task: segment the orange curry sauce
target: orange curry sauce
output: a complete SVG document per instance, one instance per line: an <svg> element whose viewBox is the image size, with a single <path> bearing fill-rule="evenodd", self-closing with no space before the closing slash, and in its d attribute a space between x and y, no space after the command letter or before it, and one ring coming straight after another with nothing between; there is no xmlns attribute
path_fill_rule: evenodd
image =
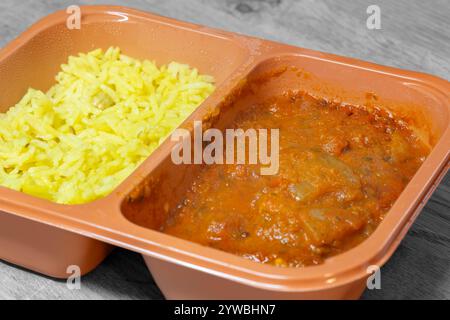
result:
<svg viewBox="0 0 450 320"><path fill-rule="evenodd" d="M257 262L287 267L298 267L319 264L327 257L338 254L359 244L374 231L428 154L428 148L417 139L409 129L383 111L367 111L363 108L327 102L302 93L292 93L252 106L235 121L234 128L278 128L280 132L280 169L277 176L261 176L258 165L219 165L205 166L191 187L182 203L170 213L170 217L161 229L166 233L235 254Z"/></svg>

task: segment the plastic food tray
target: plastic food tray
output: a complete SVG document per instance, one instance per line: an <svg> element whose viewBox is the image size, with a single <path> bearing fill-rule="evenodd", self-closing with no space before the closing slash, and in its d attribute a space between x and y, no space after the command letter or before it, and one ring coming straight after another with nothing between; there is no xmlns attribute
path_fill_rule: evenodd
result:
<svg viewBox="0 0 450 320"><path fill-rule="evenodd" d="M285 45L208 28L122 7L108 6L83 6L81 30L69 30L66 26L67 13L61 11L44 18L0 51L0 106L7 107L15 104L29 87L46 90L53 84L55 75L68 56L98 48L118 46L128 55L138 58L154 60L159 64L175 61L187 63L216 78L217 90L184 122L183 127L191 128L194 120L203 120L207 125L220 124L222 120L246 104L239 104L241 87L251 79L280 68L290 69L266 84L266 94L301 88L316 95L353 104L375 104L411 121L424 140L434 147L431 153L374 233L360 245L342 254L328 259L321 265L302 268L280 268L255 263L234 255L160 233L156 227L169 208L181 197L194 177L196 169L186 165L175 166L169 158L174 143L167 140L128 178L107 197L82 205L60 205L5 188L0 187L0 258L52 277L67 278L67 266L78 265L84 275L95 268L109 253L114 245L142 253L155 280L166 297L174 299L238 299L242 298L269 299L354 299L360 297L366 285L367 267L371 265L381 266L389 259L433 191L448 170L450 143L450 85L447 81L428 75L381 66L357 60ZM129 201L137 195L141 198L137 203ZM159 214L150 215L148 208Z"/></svg>

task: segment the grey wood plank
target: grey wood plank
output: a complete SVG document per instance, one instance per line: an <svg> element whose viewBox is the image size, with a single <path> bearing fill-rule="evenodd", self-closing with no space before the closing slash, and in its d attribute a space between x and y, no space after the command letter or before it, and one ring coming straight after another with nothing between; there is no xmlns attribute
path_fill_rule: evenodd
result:
<svg viewBox="0 0 450 320"><path fill-rule="evenodd" d="M32 272L4 262L0 262L0 299L40 300L51 299L67 299L71 300L86 299L100 300L105 299L120 300L141 299L163 299L163 297L150 275L141 256L135 253L121 249L117 249L93 272L81 278L80 290L70 290L64 280L57 280L39 275Z"/></svg>
<svg viewBox="0 0 450 320"><path fill-rule="evenodd" d="M230 0L226 1L216 0L131 0L127 1L109 0L110 4L126 5L179 19L313 49L362 59L381 64L430 73L450 80L450 25L448 19L450 15L450 0L395 0L356 0L352 1L338 0ZM363 299L450 299L450 174L447 174L394 255L382 270L382 290L368 291L363 295ZM40 276L28 271L0 262L0 299L161 299L163 295L158 290L139 255L120 249L114 252L99 268L82 279L82 290L69 291L65 283ZM63 9L72 4L100 4L105 1L88 0L82 1L68 1L2 0L0 4L0 46L4 45L38 19L58 9ZM366 8L375 3L381 7L382 30L367 30L365 22L367 17Z"/></svg>

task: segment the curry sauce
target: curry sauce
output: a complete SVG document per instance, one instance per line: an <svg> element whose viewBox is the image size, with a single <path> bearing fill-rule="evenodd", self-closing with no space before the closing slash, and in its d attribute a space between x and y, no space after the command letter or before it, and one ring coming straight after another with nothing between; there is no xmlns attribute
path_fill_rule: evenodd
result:
<svg viewBox="0 0 450 320"><path fill-rule="evenodd" d="M277 175L269 176L260 175L259 165L210 165L202 169L181 203L170 212L169 218L161 228L163 232L238 255L257 262L287 267L299 267L320 264L328 257L338 254L359 244L374 231L427 156L428 148L413 133L408 127L388 113L380 110L346 105L315 98L303 92L291 92L261 103L252 105L235 119L233 126L237 128L276 128L280 131L279 171Z"/></svg>

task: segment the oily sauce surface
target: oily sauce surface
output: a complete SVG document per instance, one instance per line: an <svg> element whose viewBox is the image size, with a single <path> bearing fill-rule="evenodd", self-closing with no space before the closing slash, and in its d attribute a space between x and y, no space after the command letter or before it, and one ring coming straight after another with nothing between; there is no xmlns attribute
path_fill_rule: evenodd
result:
<svg viewBox="0 0 450 320"><path fill-rule="evenodd" d="M205 166L179 206L172 213L161 229L166 233L235 254L257 262L287 267L298 267L319 264L326 258L354 247L368 237L376 228L426 157L428 150L407 128L382 111L368 111L363 108L330 103L299 92L284 95L261 104L250 106L234 123L234 128L278 128L280 132L279 174L272 176L261 176L259 165L219 165Z"/></svg>

